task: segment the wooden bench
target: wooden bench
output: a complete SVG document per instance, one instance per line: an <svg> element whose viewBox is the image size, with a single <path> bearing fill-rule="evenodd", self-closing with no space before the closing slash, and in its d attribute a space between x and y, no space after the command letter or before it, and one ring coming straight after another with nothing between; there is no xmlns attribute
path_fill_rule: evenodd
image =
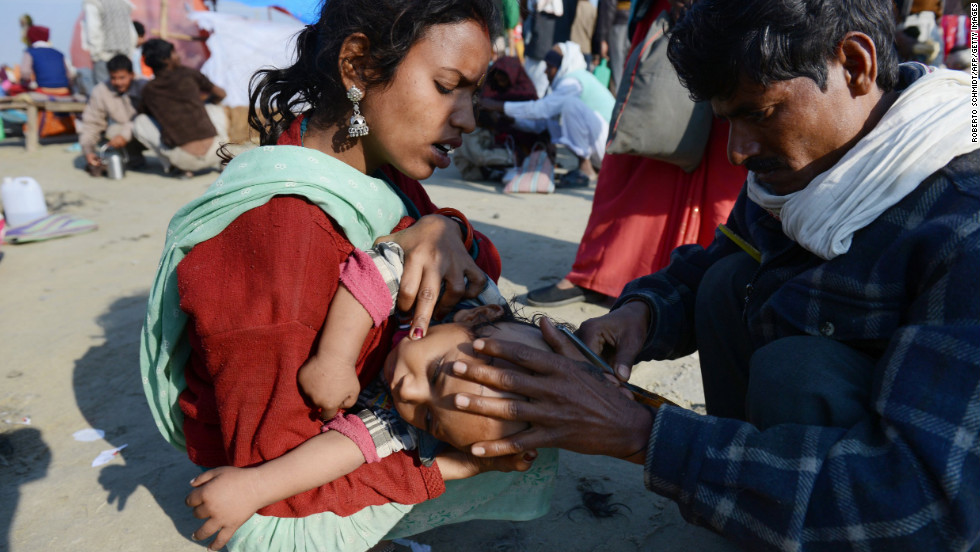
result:
<svg viewBox="0 0 980 552"><path fill-rule="evenodd" d="M82 113L86 105L86 101L81 101L76 97L67 97L63 99L41 99L37 95L26 93L11 97L0 97L0 110L16 109L25 111L27 119L25 133L25 147L28 152L36 151L39 146L39 114L41 110L53 113Z"/></svg>

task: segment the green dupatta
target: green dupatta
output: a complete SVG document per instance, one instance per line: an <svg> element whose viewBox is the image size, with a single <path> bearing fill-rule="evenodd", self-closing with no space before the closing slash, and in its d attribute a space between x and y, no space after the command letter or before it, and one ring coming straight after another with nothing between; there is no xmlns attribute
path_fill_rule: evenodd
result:
<svg viewBox="0 0 980 552"><path fill-rule="evenodd" d="M169 224L164 249L149 296L146 320L140 343L140 367L144 390L157 427L168 442L180 450L187 450L182 428L183 416L178 404L178 397L185 388L184 367L191 351L184 334L187 316L179 307L176 267L194 246L217 235L239 216L249 210L264 204L277 195L303 196L318 206L342 228L346 237L355 247L365 250L371 248L375 239L388 233L407 212L401 198L386 182L366 175L330 156L316 150L295 146L261 146L237 156L204 194L178 210Z"/></svg>

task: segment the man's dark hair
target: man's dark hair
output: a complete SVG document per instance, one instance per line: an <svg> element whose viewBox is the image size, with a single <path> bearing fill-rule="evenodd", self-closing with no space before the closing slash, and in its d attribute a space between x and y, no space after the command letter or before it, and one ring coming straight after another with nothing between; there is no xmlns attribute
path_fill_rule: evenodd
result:
<svg viewBox="0 0 980 552"><path fill-rule="evenodd" d="M671 31L668 55L682 82L696 101L731 97L741 78L767 87L770 83L801 77L812 79L822 90L826 90L827 63L837 55L839 46L847 33L855 31L869 35L877 50L877 86L885 92L895 89L898 81L898 57L893 45L894 25L891 1L877 0L699 0Z"/></svg>
<svg viewBox="0 0 980 552"><path fill-rule="evenodd" d="M311 122L320 124L345 120L351 107L338 67L340 51L346 38L355 33L363 33L371 43L363 76L369 94L372 87L385 87L391 82L399 65L413 45L424 37L429 28L435 25L474 21L486 28L490 36L496 36L500 18L494 0L330 0L323 3L319 20L299 33L296 40L296 62L289 68L260 70L253 76L250 88L249 124L258 131L261 144L275 144L279 136L296 118L295 111L303 107L312 113Z"/></svg>
<svg viewBox="0 0 980 552"><path fill-rule="evenodd" d="M107 69L110 74L117 71L124 70L131 73L133 72L133 66L131 60L126 55L118 54L110 59L107 63Z"/></svg>
<svg viewBox="0 0 980 552"><path fill-rule="evenodd" d="M562 54L554 50L549 50L545 55L543 61L549 66L560 68L562 64L563 58Z"/></svg>
<svg viewBox="0 0 980 552"><path fill-rule="evenodd" d="M167 61L172 55L174 48L173 44L163 39L155 38L147 41L142 48L143 58L145 62L155 73L159 70L165 68Z"/></svg>
<svg viewBox="0 0 980 552"><path fill-rule="evenodd" d="M133 19L133 24L135 29L138 36L138 37L142 37L145 36L145 26L140 21L134 20Z"/></svg>

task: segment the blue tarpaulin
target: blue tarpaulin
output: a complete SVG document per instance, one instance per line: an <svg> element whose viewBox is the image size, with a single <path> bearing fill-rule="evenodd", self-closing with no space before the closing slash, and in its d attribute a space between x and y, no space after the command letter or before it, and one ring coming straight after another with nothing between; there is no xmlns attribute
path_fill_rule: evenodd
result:
<svg viewBox="0 0 980 552"><path fill-rule="evenodd" d="M251 6L266 7L277 7L287 11L305 23L310 24L315 22L319 17L320 9L324 0L235 0L239 3Z"/></svg>

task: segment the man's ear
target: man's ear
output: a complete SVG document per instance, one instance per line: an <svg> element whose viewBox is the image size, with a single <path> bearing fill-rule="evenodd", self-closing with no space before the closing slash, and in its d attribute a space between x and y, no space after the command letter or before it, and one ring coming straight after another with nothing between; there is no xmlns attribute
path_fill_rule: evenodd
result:
<svg viewBox="0 0 980 552"><path fill-rule="evenodd" d="M838 60L843 67L847 85L853 96L863 96L873 91L876 85L877 71L876 44L866 33L852 32L847 34L841 43L838 53Z"/></svg>
<svg viewBox="0 0 980 552"><path fill-rule="evenodd" d="M504 317L505 311L501 305L494 304L489 304L467 309L463 309L457 312L453 318L453 322L471 326L481 323L496 321Z"/></svg>
<svg viewBox="0 0 980 552"><path fill-rule="evenodd" d="M338 62L339 73L346 89L356 85L364 91L364 84L365 64L370 47L370 41L364 33L355 33L348 36L344 41L341 47Z"/></svg>

